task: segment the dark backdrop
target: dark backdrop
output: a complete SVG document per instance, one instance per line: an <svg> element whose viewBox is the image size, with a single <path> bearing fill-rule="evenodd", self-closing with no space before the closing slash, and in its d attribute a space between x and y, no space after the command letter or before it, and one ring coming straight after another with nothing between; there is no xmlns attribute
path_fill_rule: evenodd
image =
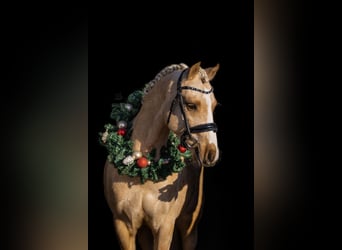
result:
<svg viewBox="0 0 342 250"><path fill-rule="evenodd" d="M253 8L252 1L236 1L223 7L206 5L189 8L177 5L153 12L137 11L150 8L146 6L134 6L134 11L128 6L122 6L113 12L102 9L95 13L90 23L89 78L89 249L119 249L113 227L111 213L104 199L102 183L103 168L106 157L106 150L98 144L98 132L103 131L103 125L111 121L109 117L112 105L117 94L121 94L124 98L135 89L141 88L164 67L171 64L184 62L189 65L201 61L203 67L210 67L220 62L221 68L212 82L217 100L222 104L216 111L215 118L219 128L218 133L219 145L222 151L222 161L213 168L205 169L204 193L205 197L204 214L200 223L198 249L253 249Z"/></svg>

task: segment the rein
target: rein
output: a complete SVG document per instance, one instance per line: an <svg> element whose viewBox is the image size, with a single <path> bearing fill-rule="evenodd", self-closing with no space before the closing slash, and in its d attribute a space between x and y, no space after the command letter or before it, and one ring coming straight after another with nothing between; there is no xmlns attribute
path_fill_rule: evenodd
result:
<svg viewBox="0 0 342 250"><path fill-rule="evenodd" d="M199 148L197 139L193 137L192 133L199 133L206 132L210 131L217 132L217 127L216 123L209 123L201 124L194 126L190 127L184 108L184 99L182 95L182 90L190 90L199 92L205 94L209 94L213 92L213 88L207 91L193 87L189 86L181 86L182 80L184 74L187 69L184 69L181 73L178 79L177 84L177 92L175 97L171 105L167 121L167 124L169 124L171 115L174 109L176 103L178 102L181 112L185 125L185 132L181 136L181 143L188 149L195 149L197 159L201 166L203 165L202 160L201 162ZM201 82L204 82L203 77Z"/></svg>

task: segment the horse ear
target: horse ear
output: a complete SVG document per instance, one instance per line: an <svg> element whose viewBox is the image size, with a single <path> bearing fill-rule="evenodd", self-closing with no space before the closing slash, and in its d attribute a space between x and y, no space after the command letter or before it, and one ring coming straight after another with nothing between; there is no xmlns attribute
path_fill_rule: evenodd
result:
<svg viewBox="0 0 342 250"><path fill-rule="evenodd" d="M209 81L210 81L214 78L216 74L219 69L220 65L218 64L214 67L210 67L205 69L206 72L208 76Z"/></svg>
<svg viewBox="0 0 342 250"><path fill-rule="evenodd" d="M200 69L200 66L201 62L197 62L196 64L192 65L189 71L187 78L189 80L193 79L198 73Z"/></svg>

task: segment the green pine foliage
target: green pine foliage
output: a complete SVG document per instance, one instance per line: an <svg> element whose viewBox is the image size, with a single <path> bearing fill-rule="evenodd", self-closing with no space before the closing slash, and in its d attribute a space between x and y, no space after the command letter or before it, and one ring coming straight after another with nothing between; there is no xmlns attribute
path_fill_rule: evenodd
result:
<svg viewBox="0 0 342 250"><path fill-rule="evenodd" d="M186 165L186 160L191 158L191 153L188 149L184 154L180 152L177 147L180 143L179 138L172 132L170 132L167 145L161 149L161 156L159 160L154 162L155 150L145 157L151 162L147 167L143 168L139 167L135 161L127 165L122 162L128 156L132 155L132 149L133 143L130 139L132 132L132 121L140 109L143 93L141 90L137 90L129 95L125 103L116 103L112 104L112 110L110 116L115 122L115 124L107 123L104 127L106 132L99 132L99 143L106 148L108 153L108 160L117 168L119 173L133 177L140 177L141 182L143 183L147 180L158 181L163 180L168 176L175 172L180 172ZM126 133L124 136L117 134L118 128L116 124L120 121L124 121L127 122ZM102 137L107 132L108 134L104 143ZM127 104L131 105L127 109Z"/></svg>

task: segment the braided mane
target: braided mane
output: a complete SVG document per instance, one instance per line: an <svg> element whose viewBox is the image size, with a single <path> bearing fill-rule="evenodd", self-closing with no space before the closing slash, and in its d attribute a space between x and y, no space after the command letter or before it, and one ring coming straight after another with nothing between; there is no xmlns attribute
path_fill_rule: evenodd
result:
<svg viewBox="0 0 342 250"><path fill-rule="evenodd" d="M171 73L177 70L179 70L184 69L189 67L186 64L182 63L179 64L174 64L167 66L160 71L155 77L155 78L145 85L144 90L143 88L144 95L148 94L149 92L153 87L160 79L166 75Z"/></svg>

